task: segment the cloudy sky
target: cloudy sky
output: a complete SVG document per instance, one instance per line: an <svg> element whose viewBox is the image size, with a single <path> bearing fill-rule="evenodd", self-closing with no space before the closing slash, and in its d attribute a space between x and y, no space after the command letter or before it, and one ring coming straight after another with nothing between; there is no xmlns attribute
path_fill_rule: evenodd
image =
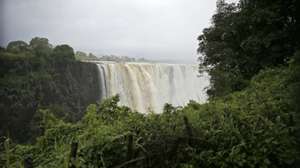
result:
<svg viewBox="0 0 300 168"><path fill-rule="evenodd" d="M27 41L36 36L48 38L52 44L69 44L76 50L88 52L92 52L99 55L104 54L126 55L133 57L142 57L157 60L169 60L196 61L197 57L197 37L201 32L203 28L207 27L210 23L210 19L216 8L216 0L0 0L0 46L6 46L9 41L16 40L22 40Z"/></svg>

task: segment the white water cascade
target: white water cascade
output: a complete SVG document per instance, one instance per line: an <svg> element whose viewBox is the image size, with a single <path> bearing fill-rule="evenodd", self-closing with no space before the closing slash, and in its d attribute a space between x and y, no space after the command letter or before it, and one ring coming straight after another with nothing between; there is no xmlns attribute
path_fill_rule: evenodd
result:
<svg viewBox="0 0 300 168"><path fill-rule="evenodd" d="M206 74L199 76L197 65L183 64L144 63L125 63L103 62L96 65L98 65L101 83L101 99L113 96L119 93L120 99L120 103L140 112L145 113L152 111L158 113L162 112L162 109L165 103L169 103L175 106L181 106L186 104L190 100L194 100L198 102L206 102L207 96L204 89L209 85L209 80Z"/></svg>

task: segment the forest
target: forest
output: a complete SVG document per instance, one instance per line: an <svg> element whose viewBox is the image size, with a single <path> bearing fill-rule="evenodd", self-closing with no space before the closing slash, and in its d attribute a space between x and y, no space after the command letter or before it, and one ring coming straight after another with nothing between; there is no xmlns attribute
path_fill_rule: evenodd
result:
<svg viewBox="0 0 300 168"><path fill-rule="evenodd" d="M187 105L178 107L166 103L161 114L153 112L144 114L119 104L119 95L87 105L88 101L97 100L96 94L87 100L81 99L85 93L75 94L70 97L66 96L71 91L63 86L69 83L73 88L72 93L80 89L81 81L68 72L74 67L83 66L76 58L73 48L68 45L52 46L46 38L35 37L28 43L21 41L14 41L0 49L0 165L7 168L18 167L30 168L37 167L63 167L68 168L101 167L106 168L137 167L176 168L221 167L279 168L284 167L296 168L300 166L299 153L300 127L300 72L299 15L296 10L300 5L296 0L241 0L236 4L218 0L216 13L212 16L211 25L203 30L198 37L199 47L199 73L206 72L210 75L210 87L206 90L210 100L203 104L191 100ZM99 89L91 87L91 92ZM63 102L75 102L69 104Z"/></svg>

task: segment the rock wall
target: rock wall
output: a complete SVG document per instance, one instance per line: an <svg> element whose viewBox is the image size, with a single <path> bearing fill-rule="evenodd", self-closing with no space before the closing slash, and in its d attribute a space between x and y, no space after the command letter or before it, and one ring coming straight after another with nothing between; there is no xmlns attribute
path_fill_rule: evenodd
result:
<svg viewBox="0 0 300 168"><path fill-rule="evenodd" d="M77 121L83 116L86 108L89 104L97 102L100 98L100 75L96 64L76 61L72 61L61 64L50 64L33 71L29 71L33 68L32 64L25 68L26 62L13 62L10 69L12 69L19 66L20 72L17 76L10 75L9 78L3 78L6 76L2 76L1 80L10 80L0 82L0 143L1 141L1 137L6 137L8 136L17 142L32 142L34 138L42 133L39 123L41 120L38 110L41 109L48 109L57 116L68 121ZM9 72L4 73L8 74Z"/></svg>
<svg viewBox="0 0 300 168"><path fill-rule="evenodd" d="M100 77L98 69L96 64L84 62L75 62L73 63L60 65L56 65L54 70L55 74L53 78L54 80L45 88L43 97L42 106L53 108L57 110L58 114L65 116L67 114L67 118L72 121L75 121L82 117L87 106L92 103L96 103L100 98ZM63 114L59 114L60 110Z"/></svg>

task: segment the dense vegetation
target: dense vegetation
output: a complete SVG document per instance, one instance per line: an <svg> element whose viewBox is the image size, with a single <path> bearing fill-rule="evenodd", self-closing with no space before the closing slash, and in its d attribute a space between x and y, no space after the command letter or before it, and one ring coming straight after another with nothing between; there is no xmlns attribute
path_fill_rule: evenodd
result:
<svg viewBox="0 0 300 168"><path fill-rule="evenodd" d="M83 92L91 90L91 85L86 87L88 74L93 74L93 69L91 65L86 65L82 63L75 61L73 49L67 45L60 45L53 47L48 41L48 39L36 37L31 40L29 44L23 41L14 41L9 43L6 48L2 48L0 52L0 136L9 136L18 142L30 142L35 136L35 134L39 134L34 126L34 116L36 111L40 108L46 108L50 109L59 116L72 121L80 118L83 114L87 105L99 99L90 92L88 96ZM88 72L82 76L81 72L86 69ZM90 82L97 85L97 81L95 80Z"/></svg>
<svg viewBox="0 0 300 168"><path fill-rule="evenodd" d="M62 118L52 109L45 106L37 107L38 111L35 116L35 128L42 132L42 136L38 137L33 144L17 144L6 133L2 143L0 166L9 167L119 167L180 167L184 168L203 167L299 167L299 144L300 135L299 131L300 101L300 60L299 41L296 35L299 28L296 10L297 4L296 0L242 0L237 4L228 4L221 0L217 4L217 11L212 20L212 26L204 30L203 34L199 36L199 52L203 54L200 58L200 71L208 71L211 77L211 87L207 90L210 97L209 102L202 104L192 101L185 107L174 107L167 103L162 114L149 113L143 114L133 111L127 107L118 105L118 96L90 105L86 110L84 117L76 122L69 122ZM64 64L73 59L70 48L66 46L62 46L52 49L53 54L45 54L43 47L36 47L35 56L43 55L54 62L50 65L59 63ZM1 51L7 60L14 62L16 58L13 52L22 50L17 58L28 58L28 51L22 49L27 45L22 42L18 42ZM4 65L0 67L6 82L16 72L23 72L27 69L21 66L18 71L8 71ZM34 86L26 80L32 79L25 76L21 81L11 81L30 87ZM19 109L26 107L14 105L14 101L10 100L17 115ZM16 85L6 85L7 89ZM40 67L36 72L43 72ZM29 103L32 99L25 98ZM43 61L38 60L40 66ZM35 46L30 43L31 49Z"/></svg>
<svg viewBox="0 0 300 168"><path fill-rule="evenodd" d="M223 96L234 91L239 91L246 87L253 76L263 69L280 65L286 65L294 54L296 49L296 45L300 41L295 35L297 34L296 19L297 15L296 10L296 0L241 0L239 4L229 4L222 0L217 1L217 12L212 18L212 26L203 30L203 34L198 37L199 43L199 47L198 51L205 56L200 58L200 71L208 70L211 77L211 87L207 93L212 97L219 96Z"/></svg>
<svg viewBox="0 0 300 168"><path fill-rule="evenodd" d="M223 0L217 0L217 12L212 18L212 25L208 28L204 29L202 34L198 37L199 43L198 52L202 54L199 58L200 63L199 72L206 71L212 76L210 80L211 84L207 92L211 100L225 96L234 92L243 90L249 86L251 80L257 76L262 71L266 69L274 69L277 67L283 67L290 70L287 84L291 86L286 91L291 97L287 100L291 109L286 113L291 115L290 124L294 125L296 129L294 135L298 141L295 147L299 150L300 131L299 133L300 113L299 103L300 101L300 51L299 14L299 1L293 0L240 0L238 4L231 3L227 3Z"/></svg>
<svg viewBox="0 0 300 168"><path fill-rule="evenodd" d="M93 104L88 107L85 115L82 120L74 124L65 122L56 118L47 110L41 110L41 129L45 130L44 135L40 137L34 145L12 145L8 138L5 142L5 153L3 153L3 162L13 167L22 164L24 158L32 158L33 160L26 160L36 167L84 167L292 167L297 156L296 140L293 135L295 128L291 121L291 108L289 104L288 83L289 69L283 68L264 70L252 80L249 87L243 91L229 95L222 99L216 99L206 104L201 105L192 101L184 108L176 108L166 104L164 111L161 115L152 113L147 115L131 111L128 107L121 107L117 105L118 97L114 97L97 104Z"/></svg>

